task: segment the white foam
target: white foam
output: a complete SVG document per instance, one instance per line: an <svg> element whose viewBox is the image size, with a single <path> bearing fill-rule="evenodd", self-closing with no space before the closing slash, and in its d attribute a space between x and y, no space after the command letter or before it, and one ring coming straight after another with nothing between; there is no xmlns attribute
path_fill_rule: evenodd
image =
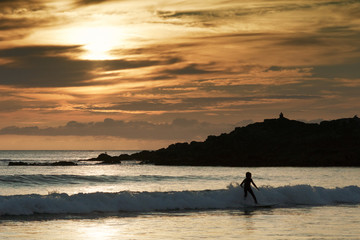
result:
<svg viewBox="0 0 360 240"><path fill-rule="evenodd" d="M115 193L105 193L101 192L84 194L82 193L73 195L54 193L46 195L37 195L39 194L25 195L0 196L0 215L30 215L38 213L58 214L65 213L71 214L80 213L105 212L133 211L137 212L156 211L195 209L217 209L240 208L246 205L249 201L252 202L250 194L245 201L243 197L243 190L236 184L231 184L227 189L215 190L191 191L155 192L134 192L126 191ZM351 186L340 188L328 189L320 187L314 187L307 185L297 185L295 186L271 187L261 187L259 191L254 190L260 204L277 204L276 207L281 207L305 205L315 206L318 205L330 205L342 203L351 204L360 204L360 188L357 186Z"/></svg>

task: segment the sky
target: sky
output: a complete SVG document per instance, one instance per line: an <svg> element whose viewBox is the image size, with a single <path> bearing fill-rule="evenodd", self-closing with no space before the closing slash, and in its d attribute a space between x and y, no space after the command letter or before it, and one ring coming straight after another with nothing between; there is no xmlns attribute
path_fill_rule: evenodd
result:
<svg viewBox="0 0 360 240"><path fill-rule="evenodd" d="M352 117L360 112L360 1L350 0L235 0L216 0L198 1L176 0L119 0L0 0L0 149L16 150L47 149L158 149L176 142L204 141L207 136L229 132L236 127L270 118L277 118L281 111L286 118L304 121L316 121Z"/></svg>

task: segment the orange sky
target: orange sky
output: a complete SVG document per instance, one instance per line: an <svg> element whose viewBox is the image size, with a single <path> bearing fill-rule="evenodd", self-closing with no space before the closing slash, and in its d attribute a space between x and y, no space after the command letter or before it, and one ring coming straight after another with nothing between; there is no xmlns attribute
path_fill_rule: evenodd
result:
<svg viewBox="0 0 360 240"><path fill-rule="evenodd" d="M240 126L267 118L275 118L282 111L288 118L308 121L351 117L359 113L360 99L360 1L291 0L267 1L263 0L237 1L211 0L207 1L83 0L60 0L56 1L36 0L2 0L0 7L0 149L156 149L178 141L204 140L208 135L231 131L236 126Z"/></svg>

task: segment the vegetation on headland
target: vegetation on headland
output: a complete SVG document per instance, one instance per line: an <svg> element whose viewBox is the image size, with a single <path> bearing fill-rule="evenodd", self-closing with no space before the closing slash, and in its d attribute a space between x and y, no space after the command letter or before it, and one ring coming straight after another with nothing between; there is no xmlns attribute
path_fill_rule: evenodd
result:
<svg viewBox="0 0 360 240"><path fill-rule="evenodd" d="M213 166L245 166L249 167L274 166L360 166L360 119L356 116L352 118L347 118L329 121L323 121L320 123L306 123L299 121L286 119L281 113L278 119L269 119L243 127L238 127L230 133L225 133L218 136L210 136L203 142L179 143L173 144L165 148L153 151L143 151L129 155L125 154L120 155L118 159L125 160L139 160L145 164L168 165Z"/></svg>

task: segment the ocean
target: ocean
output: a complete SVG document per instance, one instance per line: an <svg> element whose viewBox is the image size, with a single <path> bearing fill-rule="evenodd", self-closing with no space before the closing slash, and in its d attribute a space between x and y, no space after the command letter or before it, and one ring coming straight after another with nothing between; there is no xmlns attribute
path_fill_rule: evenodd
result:
<svg viewBox="0 0 360 240"><path fill-rule="evenodd" d="M135 161L126 161L118 165L101 165L91 162L81 162L76 166L8 166L9 162L48 163L60 161L76 161L95 157L104 152L113 156L135 151L0 151L0 239L75 239L79 240L106 239L255 239L360 239L360 168L340 167L322 167L310 168L288 167L260 167L254 168L232 167L212 167L166 166L143 165ZM244 200L242 188L238 185L244 178L247 171L251 172L259 190L253 189L260 204L255 205L250 195Z"/></svg>

